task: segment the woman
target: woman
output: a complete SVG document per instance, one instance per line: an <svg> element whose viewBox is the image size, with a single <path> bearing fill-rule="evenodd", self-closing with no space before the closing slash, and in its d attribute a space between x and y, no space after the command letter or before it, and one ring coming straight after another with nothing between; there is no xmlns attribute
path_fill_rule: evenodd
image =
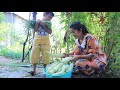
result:
<svg viewBox="0 0 120 90"><path fill-rule="evenodd" d="M88 33L87 29L86 28L83 24L81 24L78 22L74 22L70 25L70 29L72 34L75 38L75 44L74 51L68 54L65 54L64 52L64 57L66 57L72 55L75 57L71 60L69 61L74 61L75 63L75 65L77 69L75 72L77 72L81 71L85 74L89 75L90 74L96 69L105 69L103 68L107 65L106 60L106 54L102 51L100 46L99 46L98 42L95 37Z"/></svg>

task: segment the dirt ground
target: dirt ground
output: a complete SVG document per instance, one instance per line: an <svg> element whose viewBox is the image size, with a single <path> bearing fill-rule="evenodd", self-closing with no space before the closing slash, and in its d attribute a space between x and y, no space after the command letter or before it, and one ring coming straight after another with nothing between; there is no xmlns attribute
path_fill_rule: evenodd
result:
<svg viewBox="0 0 120 90"><path fill-rule="evenodd" d="M36 75L32 76L29 76L31 75L27 72L30 72L32 69L32 65L28 62L30 61L25 60L24 62L21 62L21 60L15 60L6 58L2 56L0 56L0 78L46 78L43 72L43 70L44 70L42 65L38 65L36 71L37 71ZM103 74L101 78L120 78L120 68L119 70L117 69L112 70L114 71L109 70L104 73L106 74Z"/></svg>
<svg viewBox="0 0 120 90"><path fill-rule="evenodd" d="M30 63L29 62L25 63L27 62L24 63L24 61L22 64L21 60L16 60L8 59L2 56L0 56L0 78L45 78L43 74L43 67L42 66L38 66L37 68L37 72L35 76L30 76L28 72L32 70L32 67Z"/></svg>

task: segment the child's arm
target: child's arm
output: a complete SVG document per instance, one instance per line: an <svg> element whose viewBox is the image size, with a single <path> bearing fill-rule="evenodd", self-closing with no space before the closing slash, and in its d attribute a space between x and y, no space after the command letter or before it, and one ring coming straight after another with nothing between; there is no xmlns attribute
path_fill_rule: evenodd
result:
<svg viewBox="0 0 120 90"><path fill-rule="evenodd" d="M46 23L40 22L40 24L44 30L50 34L52 33L52 30L47 28L45 24Z"/></svg>
<svg viewBox="0 0 120 90"><path fill-rule="evenodd" d="M34 29L35 32L39 31L38 30L38 26L41 21L41 20L38 19L35 24Z"/></svg>
<svg viewBox="0 0 120 90"><path fill-rule="evenodd" d="M42 21L38 19L35 24L34 29L35 33L38 29L39 23L41 25L44 30L50 34L52 33L52 30L47 28L46 27L45 23L42 22Z"/></svg>

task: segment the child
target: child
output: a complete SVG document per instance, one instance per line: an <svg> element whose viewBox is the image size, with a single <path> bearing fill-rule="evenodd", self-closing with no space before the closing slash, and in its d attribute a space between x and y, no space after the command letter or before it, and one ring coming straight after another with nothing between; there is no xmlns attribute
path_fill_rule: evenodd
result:
<svg viewBox="0 0 120 90"><path fill-rule="evenodd" d="M54 16L54 13L52 12L44 12L43 15L43 20L37 20L34 27L35 33L35 35L32 49L31 51L30 60L33 65L33 71L29 72L32 76L36 74L36 66L39 61L40 53L42 54L42 62L45 69L46 66L49 62L49 56L46 55L45 51L49 51L48 52L50 51L50 45L49 34L53 33L52 32L51 27L52 23L51 25L51 20Z"/></svg>

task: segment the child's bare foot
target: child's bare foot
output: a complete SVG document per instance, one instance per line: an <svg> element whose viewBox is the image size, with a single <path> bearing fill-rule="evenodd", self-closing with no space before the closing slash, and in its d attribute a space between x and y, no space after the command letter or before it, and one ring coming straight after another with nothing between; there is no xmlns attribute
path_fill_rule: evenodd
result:
<svg viewBox="0 0 120 90"><path fill-rule="evenodd" d="M33 71L29 71L31 72L27 72L32 76L34 76L36 73Z"/></svg>

